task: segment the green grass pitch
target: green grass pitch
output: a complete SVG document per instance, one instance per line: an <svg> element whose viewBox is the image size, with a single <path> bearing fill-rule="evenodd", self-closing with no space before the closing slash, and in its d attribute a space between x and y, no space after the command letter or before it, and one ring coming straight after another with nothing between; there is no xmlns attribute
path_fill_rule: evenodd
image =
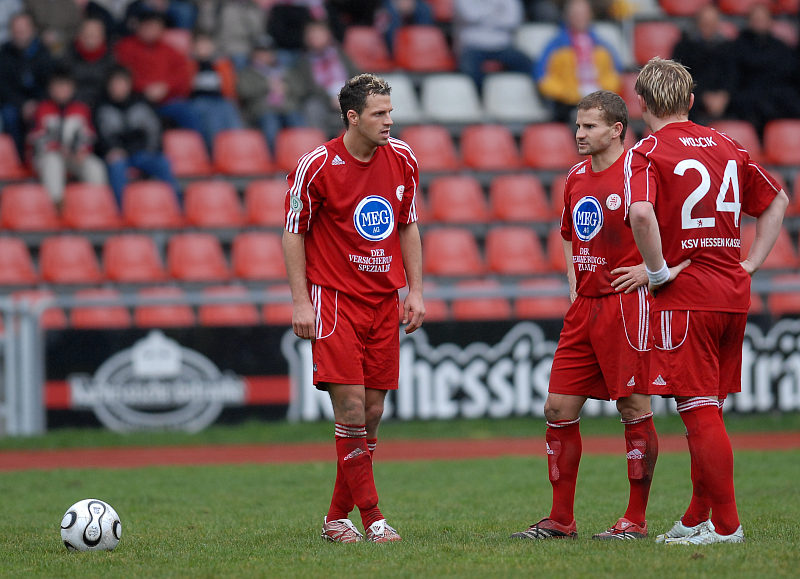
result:
<svg viewBox="0 0 800 579"><path fill-rule="evenodd" d="M737 497L748 543L692 547L658 545L649 540L610 544L591 541L590 535L612 524L623 512L627 498L624 456L585 456L582 461L576 500L579 540L535 543L509 540L508 535L547 514L551 498L544 457L380 463L380 446L375 469L383 512L404 538L403 543L338 545L322 542L318 533L328 505L335 469L333 464L212 466L12 472L0 473L0 577L323 577L340 576L411 577L508 577L531 576L602 577L642 575L650 577L797 577L800 569L800 492L800 451L736 452ZM68 553L61 543L58 526L64 510L76 500L89 497L105 499L115 507L123 520L123 537L118 549L109 553ZM665 454L659 458L648 515L652 535L667 529L682 512L690 495L688 454ZM479 436L507 433L500 423L469 422L446 427L465 436L474 431ZM387 426L390 438L405 431L414 437L434 425ZM612 420L587 421L587 431L604 431ZM48 436L25 444L49 447ZM287 432L302 426L279 426ZM667 420L663 429L670 430L675 425ZM62 435L58 446L69 446ZM243 429L252 436L254 426Z"/></svg>

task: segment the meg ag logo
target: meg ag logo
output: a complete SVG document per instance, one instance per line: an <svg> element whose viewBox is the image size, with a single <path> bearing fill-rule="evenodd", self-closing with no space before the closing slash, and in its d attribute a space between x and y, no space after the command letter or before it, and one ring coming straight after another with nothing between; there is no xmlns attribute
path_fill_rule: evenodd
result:
<svg viewBox="0 0 800 579"><path fill-rule="evenodd" d="M361 236L370 241L381 241L389 237L394 228L394 214L391 204L385 198L376 195L372 195L364 198L357 206L354 213L354 224L356 229Z"/></svg>
<svg viewBox="0 0 800 579"><path fill-rule="evenodd" d="M601 204L597 199L591 196L585 196L578 201L574 207L572 214L574 230L578 238L582 241L586 242L592 239L601 230L603 223L603 213Z"/></svg>

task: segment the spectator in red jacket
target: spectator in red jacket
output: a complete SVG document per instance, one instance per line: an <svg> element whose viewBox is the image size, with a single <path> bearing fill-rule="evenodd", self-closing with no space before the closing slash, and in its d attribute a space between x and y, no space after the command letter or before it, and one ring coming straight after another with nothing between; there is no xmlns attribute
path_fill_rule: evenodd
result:
<svg viewBox="0 0 800 579"><path fill-rule="evenodd" d="M156 12L150 12L141 15L136 26L135 34L119 41L116 49L117 59L119 63L130 70L133 76L134 90L144 96L155 108L162 117L180 127L200 131L201 127L197 121L191 104L188 100L192 87L192 64L187 55L182 54L163 40L165 26L163 15Z"/></svg>
<svg viewBox="0 0 800 579"><path fill-rule="evenodd" d="M55 202L59 204L63 197L64 186L68 175L72 175L85 182L103 184L108 183L104 163L91 152L96 136L92 122L91 113L87 105L75 99L75 82L66 69L58 69L52 75L48 84L48 98L39 104L34 115L34 125L28 137L33 164L42 182Z"/></svg>

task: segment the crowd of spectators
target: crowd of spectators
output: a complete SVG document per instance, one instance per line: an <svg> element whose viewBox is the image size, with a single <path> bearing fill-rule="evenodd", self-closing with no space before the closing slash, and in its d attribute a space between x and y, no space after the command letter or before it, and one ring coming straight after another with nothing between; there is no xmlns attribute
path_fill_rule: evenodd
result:
<svg viewBox="0 0 800 579"><path fill-rule="evenodd" d="M185 128L200 132L210 152L218 132L243 127L259 128L273 149L279 132L285 127L316 126L332 136L342 129L336 94L347 78L359 72L341 46L348 26L373 26L384 39L391 55L398 28L410 25L441 25L450 39L458 68L480 87L486 74L505 69L530 74L556 120L570 122L574 105L586 94L599 88L620 91L624 59L596 32L595 19L612 17L617 3L610 0L453 0L451 21L444 24L435 20L433 4L422 0L59 0L3 0L0 4L0 119L3 131L11 135L22 157L34 168L55 201L60 201L66 177L110 185L119 200L130 175L152 176L179 187L159 146L164 129ZM674 57L690 66L698 86L693 118L707 123L720 118L744 118L761 131L768 119L800 116L798 53L772 33L772 15L764 3L755 5L734 35L713 4L705 4L674 48ZM532 19L561 24L560 32L547 44L536 62L514 45L516 29Z"/></svg>

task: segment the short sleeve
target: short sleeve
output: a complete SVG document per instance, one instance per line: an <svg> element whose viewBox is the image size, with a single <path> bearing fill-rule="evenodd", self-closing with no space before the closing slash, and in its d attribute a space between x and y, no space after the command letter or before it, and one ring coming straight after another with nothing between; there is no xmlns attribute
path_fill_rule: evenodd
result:
<svg viewBox="0 0 800 579"><path fill-rule="evenodd" d="M560 232L562 238L566 241L572 241L572 230L573 226L572 221L572 213L570 209L571 185L571 181L567 178L564 189L563 209L561 217Z"/></svg>
<svg viewBox="0 0 800 579"><path fill-rule="evenodd" d="M402 159L405 167L405 176L403 196L398 215L398 223L410 224L416 222L418 218L416 209L417 193L419 182L419 169L417 160L413 152L408 144L394 138L392 141L393 148Z"/></svg>
<svg viewBox="0 0 800 579"><path fill-rule="evenodd" d="M313 215L322 200L319 184L320 179L319 174L327 159L327 150L323 145L301 157L296 168L287 177L289 187L285 197L285 230L292 233L305 234L311 226Z"/></svg>
<svg viewBox="0 0 800 579"><path fill-rule="evenodd" d="M630 206L634 203L640 201L646 201L655 205L657 192L656 179L656 173L648 157L651 152L655 149L656 141L652 136L644 139L626 153L624 168L625 219L627 223Z"/></svg>
<svg viewBox="0 0 800 579"><path fill-rule="evenodd" d="M744 172L741 197L742 209L745 213L757 217L770 205L776 196L781 191L782 186L775 180L773 176L752 160L744 166Z"/></svg>

